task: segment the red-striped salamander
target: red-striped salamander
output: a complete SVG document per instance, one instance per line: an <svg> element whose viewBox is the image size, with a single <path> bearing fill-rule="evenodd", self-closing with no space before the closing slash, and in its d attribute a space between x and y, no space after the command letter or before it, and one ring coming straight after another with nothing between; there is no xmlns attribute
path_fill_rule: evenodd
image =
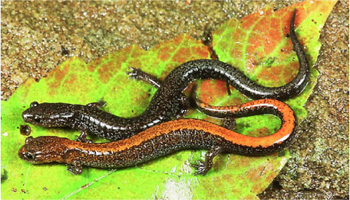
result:
<svg viewBox="0 0 350 200"><path fill-rule="evenodd" d="M294 134L297 122L293 111L285 104L276 100L268 99L263 99L250 102L239 106L235 109L228 111L244 116L263 113L270 113L279 116L282 122L279 130L275 133L271 135L262 137L256 137L246 136L214 124L205 121L194 119L180 119L161 123L145 130L136 135L126 139L108 143L84 143L54 136L28 137L18 153L19 157L24 160L34 164L51 163L53 162L64 163L68 165L68 170L75 174L81 174L83 169L82 166L87 166L99 168L120 168L132 166L141 163L182 150L189 149L208 149L204 162L194 165L197 169L196 173L205 175L210 169L213 163L213 158L220 153L232 153L255 156L264 155L279 151L287 145Z"/></svg>
<svg viewBox="0 0 350 200"><path fill-rule="evenodd" d="M141 115L130 118L126 118L118 117L100 110L101 103L93 103L86 105L76 105L60 103L41 103L33 102L28 110L23 112L22 116L24 121L32 124L47 127L69 127L81 131L81 136L77 139L80 141L86 141L86 134L96 134L97 136L111 140L117 140L126 138L162 122L168 121L183 114L187 110L188 106L187 100L183 93L188 84L196 79L220 79L227 82L246 95L255 99L260 98L287 99L300 93L305 87L308 81L309 69L308 63L305 55L296 37L294 27L295 11L291 19L290 30L290 37L299 60L300 65L298 75L289 83L280 87L265 87L258 85L249 79L240 71L228 64L215 60L196 60L187 62L174 69L165 79L162 83L147 77L138 70L133 69L129 76L139 79L144 79L159 87L146 110Z"/></svg>

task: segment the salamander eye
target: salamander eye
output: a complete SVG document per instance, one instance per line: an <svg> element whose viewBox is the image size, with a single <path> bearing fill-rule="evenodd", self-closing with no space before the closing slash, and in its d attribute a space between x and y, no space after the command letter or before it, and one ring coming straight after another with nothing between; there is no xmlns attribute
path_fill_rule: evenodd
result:
<svg viewBox="0 0 350 200"><path fill-rule="evenodd" d="M39 105L39 103L35 101L31 103L30 106L31 107L35 107Z"/></svg>
<svg viewBox="0 0 350 200"><path fill-rule="evenodd" d="M34 154L30 152L26 152L24 155L24 157L28 159L28 160L32 160L35 159L35 155Z"/></svg>
<svg viewBox="0 0 350 200"><path fill-rule="evenodd" d="M25 143L25 144L29 144L32 140L33 142L33 137L31 136L30 136L26 138Z"/></svg>
<svg viewBox="0 0 350 200"><path fill-rule="evenodd" d="M41 117L40 116L36 114L35 116L34 114L34 121L40 123L41 119Z"/></svg>

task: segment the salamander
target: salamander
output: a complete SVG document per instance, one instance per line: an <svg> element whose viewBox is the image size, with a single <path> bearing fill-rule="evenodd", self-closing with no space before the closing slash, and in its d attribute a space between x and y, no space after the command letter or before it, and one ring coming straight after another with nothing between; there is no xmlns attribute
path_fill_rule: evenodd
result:
<svg viewBox="0 0 350 200"><path fill-rule="evenodd" d="M238 116L243 116L269 113L279 116L282 122L280 129L272 135L261 137L246 136L212 123L196 119L180 119L161 123L145 130L136 135L126 139L107 143L84 143L54 136L41 136L36 138L28 137L18 153L19 157L24 160L34 164L39 164L55 162L68 164L68 170L74 174L81 174L84 166L100 168L122 168L136 165L163 156L179 151L189 149L205 149L209 150L206 154L205 161L199 161L197 165L193 164L196 169L196 174L206 174L212 166L214 157L221 153L234 153L243 155L256 156L271 154L280 150L286 146L294 135L297 122L296 118L292 109L282 102L270 99L263 99L246 103L237 107L237 109L230 109L230 112L234 112Z"/></svg>
<svg viewBox="0 0 350 200"><path fill-rule="evenodd" d="M220 79L226 81L244 94L254 99L263 98L286 99L296 95L303 91L308 81L309 71L308 63L304 52L296 37L294 30L294 23L296 12L294 10L290 25L290 37L299 60L300 65L298 74L292 81L285 85L280 87L263 87L253 82L240 71L228 64L217 60L210 60L206 59L189 61L176 68L167 76L163 82L156 80L140 70L134 69L129 73L130 77L146 80L158 88L149 105L141 115L130 118L123 118L104 112L99 109L103 103L91 103L87 105L76 105L60 103L41 103L33 102L27 110L23 112L22 116L24 121L32 124L47 127L68 127L81 131L78 141L86 141L86 134L94 134L100 137L112 140L118 140L126 138L155 125L178 117L184 114L189 107L188 101L182 91L187 87L189 83L197 79Z"/></svg>

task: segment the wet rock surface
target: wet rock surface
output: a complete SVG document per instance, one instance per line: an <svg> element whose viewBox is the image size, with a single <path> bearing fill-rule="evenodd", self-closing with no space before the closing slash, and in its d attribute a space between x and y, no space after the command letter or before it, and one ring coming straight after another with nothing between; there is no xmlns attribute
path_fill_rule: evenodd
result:
<svg viewBox="0 0 350 200"><path fill-rule="evenodd" d="M241 18L264 7L268 6L278 9L299 1L227 1L223 2L213 1L188 1L175 2L171 1L134 1L130 4L126 1L108 2L55 2L51 1L41 2L2 2L1 39L1 73L1 99L6 100L26 80L31 77L38 80L69 57L77 56L89 62L97 58L132 44L137 44L145 49L185 33L190 35L197 39L207 40L209 33L230 18ZM309 116L299 127L297 137L289 147L292 156L280 174L265 192L258 196L263 199L272 198L288 199L295 198L328 198L333 199L348 198L349 188L348 170L349 162L349 128L348 124L349 72L349 20L349 1L342 0L337 3L330 15L321 34L322 47L316 65L321 74L317 85L306 106Z"/></svg>

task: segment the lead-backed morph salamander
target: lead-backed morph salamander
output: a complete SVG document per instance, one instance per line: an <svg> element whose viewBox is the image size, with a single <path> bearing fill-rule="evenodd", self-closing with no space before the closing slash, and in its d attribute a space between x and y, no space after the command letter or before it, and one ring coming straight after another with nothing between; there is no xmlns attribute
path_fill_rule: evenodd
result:
<svg viewBox="0 0 350 200"><path fill-rule="evenodd" d="M112 140L117 140L126 138L162 122L168 121L183 114L186 110L188 106L186 98L183 93L188 84L196 79L220 79L226 81L244 94L254 99L261 98L286 99L299 94L305 87L308 81L309 71L309 66L304 52L296 37L294 30L294 22L296 11L294 11L291 21L290 28L290 37L299 60L300 65L298 74L292 81L285 85L280 87L265 87L258 85L245 76L243 73L230 65L216 60L196 60L187 62L174 69L165 79L162 83L156 80L146 77L136 69L129 75L137 79L143 79L147 80L159 88L153 97L148 107L141 115L130 118L126 118L118 117L100 110L101 103L91 103L86 106L60 103L41 103L33 102L28 110L23 112L22 116L24 121L32 124L47 127L69 127L81 131L78 141L86 141L86 134L94 134L100 137Z"/></svg>
<svg viewBox="0 0 350 200"><path fill-rule="evenodd" d="M287 145L294 134L297 122L294 113L289 106L280 101L269 99L263 99L246 103L239 106L234 109L233 107L227 112L233 112L236 117L268 113L276 115L282 120L280 129L272 135L261 137L253 137L240 134L233 131L211 123L195 119L182 119L165 122L154 126L127 139L108 143L84 143L54 136L28 137L25 142L25 145L19 150L18 154L21 159L36 164L49 163L54 162L69 164L68 170L75 174L81 174L83 169L82 166L87 166L99 168L120 168L132 166L166 155L182 150L189 149L208 149L204 162L194 165L197 169L197 174L206 174L212 166L214 157L220 153L232 153L255 156L268 154L279 151Z"/></svg>

